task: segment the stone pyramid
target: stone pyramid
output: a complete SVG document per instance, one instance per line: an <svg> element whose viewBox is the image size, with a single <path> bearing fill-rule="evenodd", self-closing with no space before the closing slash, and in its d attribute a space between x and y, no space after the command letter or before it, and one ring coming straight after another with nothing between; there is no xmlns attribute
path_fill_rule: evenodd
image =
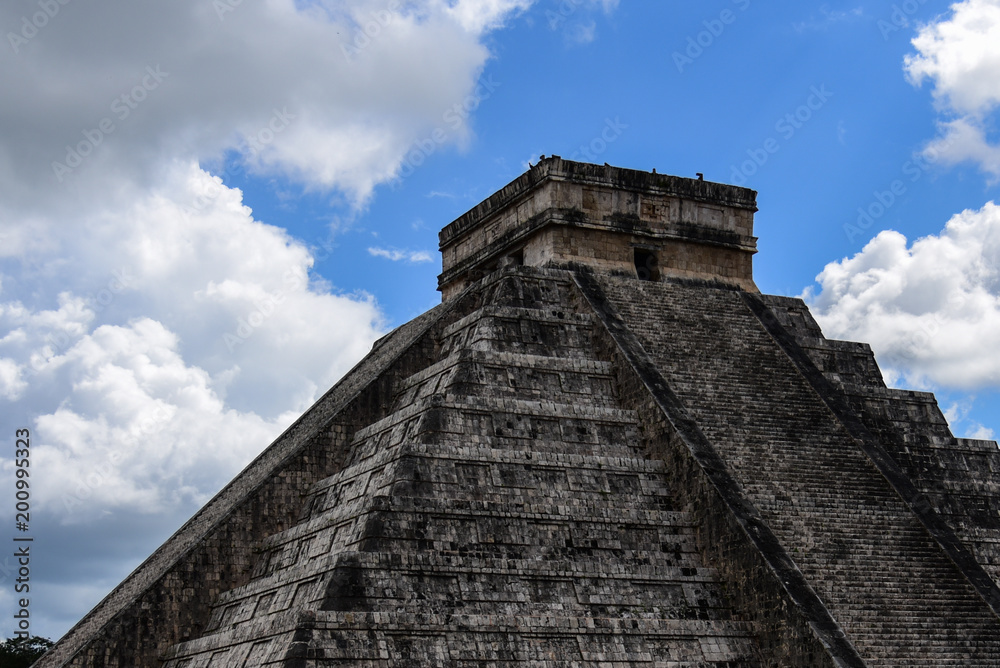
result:
<svg viewBox="0 0 1000 668"><path fill-rule="evenodd" d="M752 281L754 191L721 184L567 161L549 157L441 231L443 303L376 342L372 352L36 663L37 667L405 667L970 666L1000 666L1000 528L997 443L953 438L932 395L886 388L868 345L826 340L801 300L761 295Z"/></svg>

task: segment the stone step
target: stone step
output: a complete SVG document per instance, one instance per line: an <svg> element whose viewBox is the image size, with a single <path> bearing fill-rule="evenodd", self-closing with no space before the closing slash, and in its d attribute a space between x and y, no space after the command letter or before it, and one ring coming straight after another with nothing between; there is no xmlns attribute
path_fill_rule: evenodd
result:
<svg viewBox="0 0 1000 668"><path fill-rule="evenodd" d="M487 304L473 311L445 327L441 337L446 338L482 321L496 318L517 321L532 321L557 324L576 324L587 327L592 326L596 321L593 315L589 313L579 313L563 305L544 306L540 308L531 308L498 304Z"/></svg>
<svg viewBox="0 0 1000 668"><path fill-rule="evenodd" d="M344 562L354 567L402 573L431 573L445 575L472 574L487 575L504 582L523 579L534 580L626 581L640 583L670 582L702 586L698 595L717 602L717 594L704 589L716 582L718 575L714 569L702 566L694 551L621 551L618 566L610 570L601 555L579 554L569 558L508 558L463 554L438 554L429 551L409 553L393 552L363 552L352 550L318 555L302 562L296 568L277 571L258 578L247 584L221 594L214 608L228 606L239 600L256 599L263 594L283 589L286 596L268 609L272 612L281 610L282 601L287 604L293 599L289 592L300 584L321 581Z"/></svg>
<svg viewBox="0 0 1000 668"><path fill-rule="evenodd" d="M730 619L730 612L720 598L714 572L700 571L692 567L660 567L652 578L579 574L551 570L487 569L472 565L463 570L453 567L416 569L373 567L342 557L329 571L293 581L275 583L269 588L262 583L226 593L214 606L208 632L248 623L295 605L327 610L336 610L468 614L514 614L530 616L577 617L585 616L624 617L639 619Z"/></svg>
<svg viewBox="0 0 1000 668"><path fill-rule="evenodd" d="M536 490L540 496L550 496L559 491L545 478L546 472L564 472L569 489L592 493L610 493L626 490L648 496L667 495L663 462L634 457L540 452L442 444L408 443L393 449L379 451L372 456L316 483L310 488L300 522L313 515L367 494L387 494L392 481L386 472L404 458L427 459L439 463L443 470L438 476L458 486L466 478L482 489L513 487ZM517 486L511 484L512 475L522 471L540 472L538 481L530 484L522 479ZM619 447L622 451L632 454L631 448ZM465 471L474 467L475 476Z"/></svg>
<svg viewBox="0 0 1000 668"><path fill-rule="evenodd" d="M164 668L180 668L185 657L198 657L202 665L247 665L253 652L253 665L279 664L296 629L299 637L308 638L315 665L365 665L364 661L383 662L375 665L468 666L495 665L499 662L549 668L561 660L566 665L615 665L626 660L629 665L753 666L751 634L740 622L709 620L484 615L325 611L304 613L293 609L270 617L266 623L234 627L172 648Z"/></svg>
<svg viewBox="0 0 1000 668"><path fill-rule="evenodd" d="M424 442L524 449L571 454L635 454L632 450L616 448L616 444L638 443L638 425L635 412L609 407L568 404L538 400L526 400L497 397L464 397L433 395L401 409L357 431L354 435L348 465L355 464L384 450L408 443Z"/></svg>
<svg viewBox="0 0 1000 668"><path fill-rule="evenodd" d="M453 498L468 498L469 494L502 489L513 496L524 494L527 489L540 498L552 498L579 492L591 500L594 494L604 495L624 491L664 503L669 492L663 462L638 458L556 453L437 444L405 444L394 449L384 450L313 485L309 490L300 521L338 505L366 495L393 495L391 487L396 481L412 481L417 473L412 462L425 462L420 467L422 480L430 485L427 493L439 494L451 488ZM408 472L396 470L403 458L408 460ZM562 487L553 484L556 476ZM620 448L631 455L631 449Z"/></svg>
<svg viewBox="0 0 1000 668"><path fill-rule="evenodd" d="M672 510L673 505L668 488L661 475L636 472L614 472L534 465L504 465L482 460L438 460L430 456L424 457L407 455L368 475L349 480L324 492L310 495L299 522L329 513L349 501L364 496L441 498L467 501L500 500L510 504L530 504L536 507L563 506L576 508L582 513L608 505L608 495L622 494L629 507L653 510Z"/></svg>
<svg viewBox="0 0 1000 668"><path fill-rule="evenodd" d="M572 312L564 308L531 309L502 306L486 306L448 325L442 333L442 355L446 356L459 349L490 350L501 352L513 352L547 356L588 359L592 357L592 328L595 321L592 315Z"/></svg>
<svg viewBox="0 0 1000 668"><path fill-rule="evenodd" d="M567 305L573 303L573 295L576 290L575 284L566 272L558 269L532 268L522 266L493 273L484 280L485 302L528 308L544 308L549 307L565 309Z"/></svg>
<svg viewBox="0 0 1000 668"><path fill-rule="evenodd" d="M412 549L437 549L449 554L458 552L492 554L499 550L506 552L522 551L534 541L542 554L552 554L556 551L655 550L672 552L693 542L693 523L688 513L632 507L611 507L579 503L555 505L551 504L511 503L501 496L494 500L462 500L441 498L387 497L365 497L348 502L268 538L260 549L272 560L280 558L273 552L282 551L282 568L297 562L305 552L312 557L356 545L394 544L401 541Z"/></svg>
<svg viewBox="0 0 1000 668"><path fill-rule="evenodd" d="M560 396L564 402L611 407L617 407L609 364L587 359L543 356L518 353L463 349L403 380L397 392L393 407L397 409L436 394L503 397L532 400L546 400Z"/></svg>
<svg viewBox="0 0 1000 668"><path fill-rule="evenodd" d="M399 430L404 427L409 428L413 421L432 409L438 411L445 418L441 424L422 425L424 430L447 431L449 427L470 438L479 432L471 429L479 424L466 424L462 422L463 414L481 415L485 414L497 416L496 427L486 434L500 435L508 422L512 425L505 428L512 431L516 428L513 423L534 420L554 420L635 426L637 421L636 412L613 407L591 406L562 403L549 400L529 400L501 397L475 397L448 395L433 395L401 409L357 431L354 435L354 443L379 436L391 430ZM389 444L421 441L406 437L410 435L408 431L404 434L395 432ZM573 436L586 435L579 427L568 432ZM556 440L573 441L581 440L577 438L562 438ZM539 432L533 439L543 435Z"/></svg>

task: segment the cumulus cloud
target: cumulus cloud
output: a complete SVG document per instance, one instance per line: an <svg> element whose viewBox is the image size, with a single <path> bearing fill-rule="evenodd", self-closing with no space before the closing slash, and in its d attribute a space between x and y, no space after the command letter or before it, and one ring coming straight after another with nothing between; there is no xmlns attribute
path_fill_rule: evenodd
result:
<svg viewBox="0 0 1000 668"><path fill-rule="evenodd" d="M994 113L1000 103L1000 0L965 0L952 5L951 15L924 26L912 41L917 53L908 55L905 60L905 71L910 82L918 86L931 81L936 106L943 116L939 122L939 136L926 147L927 154L948 164L971 160L995 178L1000 178L1000 147L989 139L989 129L995 120Z"/></svg>
<svg viewBox="0 0 1000 668"><path fill-rule="evenodd" d="M163 508L202 502L218 484L218 473L234 473L290 420L282 414L269 421L258 415L226 408L205 370L185 364L178 351L178 337L156 321L145 317L126 327L105 325L97 329L49 364L55 367L66 365L73 378L69 393L53 412L41 415L35 421L37 433L45 439L32 451L35 467L45 474L45 483L38 488L34 503L39 512L60 516L62 523L75 523L115 511L157 513Z"/></svg>
<svg viewBox="0 0 1000 668"><path fill-rule="evenodd" d="M890 383L926 388L941 387L970 391L1000 385L1000 358L995 354L1000 347L1000 208L991 201L978 210L966 210L952 217L940 234L920 238L911 243L896 231L883 231L854 256L827 265L817 279L820 291L808 290L804 295L826 335L837 338L870 342Z"/></svg>
<svg viewBox="0 0 1000 668"><path fill-rule="evenodd" d="M342 292L311 275L315 258L307 244L254 217L239 191L208 171L227 174L234 168L333 195L350 212L364 207L377 185L397 177L413 144L439 128L455 146L469 138L466 114L445 123L443 115L474 92L489 54L482 37L530 4L530 0L340 0L248 2L182 0L166 3L52 3L58 10L36 21L37 1L19 0L0 4L0 24L9 29L0 50L0 183L0 429L31 428L34 471L33 509L63 525L46 539L53 554L73 554L71 562L53 562L47 572L61 574L45 584L52 597L44 633L61 633L107 590L102 586L80 593L81 572L93 582L115 582L149 552L151 540L164 538L355 363L389 326L372 295ZM386 251L391 260L428 261L431 254L419 251ZM12 476L12 461L0 456L0 487ZM124 544L122 526L133 532Z"/></svg>
<svg viewBox="0 0 1000 668"><path fill-rule="evenodd" d="M122 194L121 207L67 230L43 266L8 280L28 296L54 285L74 286L59 294L54 309L38 309L18 300L0 302L0 381L13 415L30 416L37 434L36 465L46 473L35 498L40 511L57 511L69 522L79 513L105 512L117 506L153 511L205 499L364 354L386 327L374 301L363 295L335 295L311 285L308 274L313 259L306 248L279 229L254 220L235 192L193 164L177 164L159 188L144 194ZM81 487L94 489L87 504L66 504L65 493ZM95 474L101 485L84 483Z"/></svg>

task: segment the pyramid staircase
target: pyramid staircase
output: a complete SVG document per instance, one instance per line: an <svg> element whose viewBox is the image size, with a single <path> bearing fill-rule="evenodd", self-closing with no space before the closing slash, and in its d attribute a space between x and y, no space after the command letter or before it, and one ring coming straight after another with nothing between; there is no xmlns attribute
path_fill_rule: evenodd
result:
<svg viewBox="0 0 1000 668"><path fill-rule="evenodd" d="M774 313L815 365L846 397L852 409L923 494L934 511L942 517L976 556L977 560L996 582L1000 582L1000 474L1000 452L995 441L954 437L933 393L889 388L884 383L872 350L867 344L826 339L802 301L785 297L767 296L766 300Z"/></svg>
<svg viewBox="0 0 1000 668"><path fill-rule="evenodd" d="M657 363L659 369L709 442L717 449L738 482L864 659L871 666L1000 666L1000 628L997 618L841 422L765 328L738 291L675 282L643 283L601 276L600 281L610 302Z"/></svg>
<svg viewBox="0 0 1000 668"><path fill-rule="evenodd" d="M298 523L266 539L248 583L220 594L202 636L170 648L164 668L235 666L546 666L758 666L759 649L748 624L739 620L725 600L717 573L696 552L697 526L671 494L669 470L643 453L637 413L624 409L616 396L611 365L594 357L592 341L595 315L573 311L571 273L538 271L498 273L480 288L482 299L470 312L442 325L433 360L398 384L388 415L354 432L343 468L309 488Z"/></svg>

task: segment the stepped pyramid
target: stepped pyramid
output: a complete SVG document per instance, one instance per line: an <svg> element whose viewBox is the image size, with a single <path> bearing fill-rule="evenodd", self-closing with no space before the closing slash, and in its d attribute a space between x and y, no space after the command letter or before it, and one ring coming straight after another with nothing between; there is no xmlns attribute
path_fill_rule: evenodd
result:
<svg viewBox="0 0 1000 668"><path fill-rule="evenodd" d="M744 188L552 158L543 161L441 231L443 303L379 340L362 361L48 652L36 666L151 667L541 667L1000 666L1000 506L997 443L954 438L931 394L886 388L868 345L825 339L801 300L759 294L752 278L754 192Z"/></svg>

